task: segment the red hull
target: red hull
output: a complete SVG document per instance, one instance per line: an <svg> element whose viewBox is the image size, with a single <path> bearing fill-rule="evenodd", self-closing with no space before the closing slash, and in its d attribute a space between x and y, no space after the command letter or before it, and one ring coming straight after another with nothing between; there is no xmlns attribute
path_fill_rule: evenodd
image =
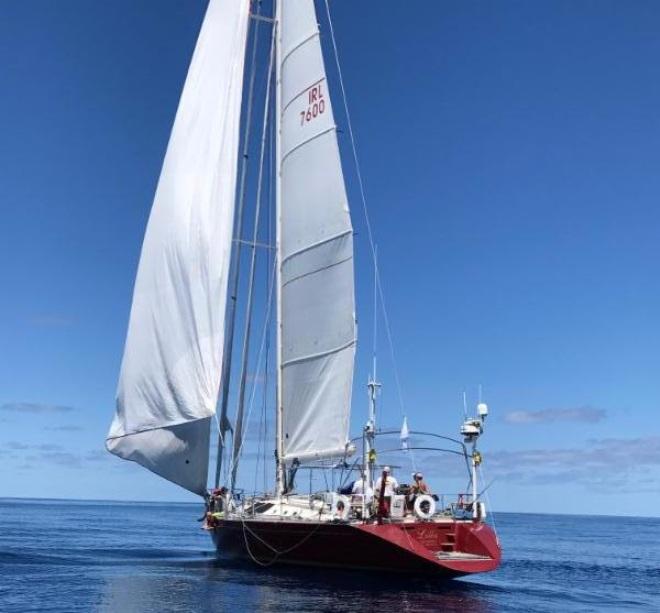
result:
<svg viewBox="0 0 660 613"><path fill-rule="evenodd" d="M350 568L424 574L438 574L451 577L494 570L499 565L501 553L497 538L489 526L481 523L453 521L443 523L425 522L382 524L354 524L310 522L306 521L224 520L212 529L212 535L220 556L247 558L261 565L281 563L311 566Z"/></svg>

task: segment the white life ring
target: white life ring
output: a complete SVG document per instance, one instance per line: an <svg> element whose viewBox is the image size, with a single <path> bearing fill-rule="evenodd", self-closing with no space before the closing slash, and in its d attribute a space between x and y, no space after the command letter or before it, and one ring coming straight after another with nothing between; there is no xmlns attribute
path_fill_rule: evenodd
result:
<svg viewBox="0 0 660 613"><path fill-rule="evenodd" d="M414 505L414 511L416 516L421 519L430 519L434 514L436 510L436 504L434 499L429 495L424 494L416 497ZM424 511L422 507L425 503L428 504L428 510Z"/></svg>
<svg viewBox="0 0 660 613"><path fill-rule="evenodd" d="M345 521L349 520L351 502L349 497L345 495L335 495L333 499L331 511L333 518Z"/></svg>

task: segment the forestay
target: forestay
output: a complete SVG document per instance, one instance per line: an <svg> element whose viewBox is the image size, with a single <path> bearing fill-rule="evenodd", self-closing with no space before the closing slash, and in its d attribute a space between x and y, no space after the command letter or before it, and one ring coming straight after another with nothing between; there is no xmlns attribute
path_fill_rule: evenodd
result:
<svg viewBox="0 0 660 613"><path fill-rule="evenodd" d="M232 234L243 73L249 4L246 0L211 0L200 32L172 130L142 248L118 388L116 414L107 439L107 450L125 459L136 461L159 475L196 493L205 494L208 464L210 420L214 413L220 382L228 269Z"/></svg>
<svg viewBox="0 0 660 613"><path fill-rule="evenodd" d="M280 244L282 449L284 462L343 455L347 445L354 356L356 345L352 229L338 147L333 112L328 90L313 0L297 0L281 2L278 52L280 88L278 115L280 124L280 197L279 216Z"/></svg>

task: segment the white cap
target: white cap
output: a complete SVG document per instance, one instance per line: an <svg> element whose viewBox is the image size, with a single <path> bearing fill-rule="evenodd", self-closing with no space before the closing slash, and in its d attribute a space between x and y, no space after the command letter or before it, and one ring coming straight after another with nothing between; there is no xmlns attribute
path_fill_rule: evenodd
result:
<svg viewBox="0 0 660 613"><path fill-rule="evenodd" d="M386 466L383 468L383 472L388 473L392 472L391 471L391 470L389 466Z"/></svg>

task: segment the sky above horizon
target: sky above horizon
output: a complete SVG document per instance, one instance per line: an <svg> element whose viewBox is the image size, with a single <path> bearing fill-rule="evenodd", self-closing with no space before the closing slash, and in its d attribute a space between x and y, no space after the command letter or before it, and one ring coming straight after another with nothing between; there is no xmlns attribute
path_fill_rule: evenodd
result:
<svg viewBox="0 0 660 613"><path fill-rule="evenodd" d="M332 1L331 8L379 258L403 401L399 400L385 336L380 334L381 424L398 428L404 412L411 428L458 435L464 389L472 406L480 383L491 410L481 447L493 510L660 515L660 274L658 142L660 138L660 5L654 2L502 2L366 3ZM0 44L2 48L0 182L2 188L0 338L0 496L194 501L194 496L105 451L141 242L177 103L206 4L204 0L119 1L111 3L35 0L0 4ZM366 416L366 384L371 362L371 273L365 224L350 158L345 117L336 110L355 231L359 343L354 389L352 432L359 433ZM335 109L339 109L336 75L326 54ZM445 487L441 473L430 480L437 491ZM423 468L435 466L418 455Z"/></svg>

